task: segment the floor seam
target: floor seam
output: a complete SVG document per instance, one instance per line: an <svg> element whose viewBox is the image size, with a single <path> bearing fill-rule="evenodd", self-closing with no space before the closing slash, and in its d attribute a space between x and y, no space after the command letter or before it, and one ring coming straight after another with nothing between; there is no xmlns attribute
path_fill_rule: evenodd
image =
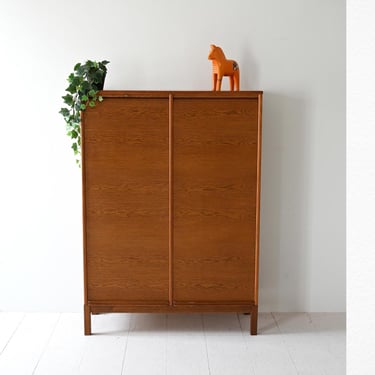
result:
<svg viewBox="0 0 375 375"><path fill-rule="evenodd" d="M208 350L207 340L205 327L204 322L204 317L202 313L201 315L202 325L204 337L206 350L207 365L208 367L209 375L211 375L210 363L209 359Z"/></svg>
<svg viewBox="0 0 375 375"><path fill-rule="evenodd" d="M125 372L124 371L126 357L128 345L129 336L131 327L132 316L131 314L129 321L129 323L126 338L126 345L124 351L122 362L121 371L121 375Z"/></svg>
<svg viewBox="0 0 375 375"><path fill-rule="evenodd" d="M51 340L59 322L61 318L62 313L59 313L59 315L53 328L48 338L41 354L37 361L37 362L32 372L32 375L34 375L38 367L40 362L43 357L48 346Z"/></svg>
<svg viewBox="0 0 375 375"><path fill-rule="evenodd" d="M17 325L17 326L13 331L10 337L7 341L4 347L0 353L0 357L5 350L19 328L22 322L24 321L26 314L24 313L22 317Z"/></svg>
<svg viewBox="0 0 375 375"><path fill-rule="evenodd" d="M271 312L271 315L276 325L280 335L281 335L282 340L283 344L287 351L289 357L293 366L296 371L296 374L299 375L300 373L296 365L295 361L294 361L289 349L284 339L284 337L283 333L282 333L276 318L275 317L273 312Z"/></svg>

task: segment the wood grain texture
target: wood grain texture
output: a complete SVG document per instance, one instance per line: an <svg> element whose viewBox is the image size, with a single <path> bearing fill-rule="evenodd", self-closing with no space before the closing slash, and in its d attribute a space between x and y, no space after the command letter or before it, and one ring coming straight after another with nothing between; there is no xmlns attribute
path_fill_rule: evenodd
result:
<svg viewBox="0 0 375 375"><path fill-rule="evenodd" d="M104 102L85 111L82 120L82 148L85 296L85 334L91 334L91 314L113 312L251 312L251 332L256 334L257 322L260 180L262 92L227 92L103 91Z"/></svg>
<svg viewBox="0 0 375 375"><path fill-rule="evenodd" d="M165 313L171 312L178 313L210 312L240 312L247 313L253 310L253 305L246 302L239 303L234 303L226 301L218 301L206 303L176 303L171 307L168 303L164 303L161 301L148 301L148 304L143 301L136 301L126 304L128 305L122 304L117 301L107 301L100 304L96 303L90 304L90 310L94 313L117 312L143 312L148 313L152 312Z"/></svg>
<svg viewBox="0 0 375 375"><path fill-rule="evenodd" d="M173 95L169 94L169 150L169 305L172 306L174 298L173 293L174 288L173 287L174 282L173 273L173 247L174 242L173 221L173 157Z"/></svg>
<svg viewBox="0 0 375 375"><path fill-rule="evenodd" d="M107 99L86 114L84 125L85 155L86 215L87 268L88 280L88 300L116 299L121 300L168 300L168 104L168 100L158 99L116 100Z"/></svg>
<svg viewBox="0 0 375 375"><path fill-rule="evenodd" d="M255 263L254 286L254 302L256 306L258 306L259 278L259 259L260 237L260 211L261 189L261 172L262 138L262 114L263 98L262 94L258 94L258 105L257 128L257 168L256 191L256 216L255 239ZM257 326L257 321L258 309L256 312L256 318L255 326Z"/></svg>
<svg viewBox="0 0 375 375"><path fill-rule="evenodd" d="M247 99L187 99L181 98L174 101L174 172L174 279L174 294L176 302L183 301L252 301L254 297L256 202L257 170L257 153L258 131L257 127L258 107L257 100Z"/></svg>

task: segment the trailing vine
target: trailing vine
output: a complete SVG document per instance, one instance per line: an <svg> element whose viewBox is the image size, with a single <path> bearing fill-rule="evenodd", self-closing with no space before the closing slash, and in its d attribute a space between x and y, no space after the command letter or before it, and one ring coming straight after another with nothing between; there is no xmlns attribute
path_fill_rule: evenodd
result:
<svg viewBox="0 0 375 375"><path fill-rule="evenodd" d="M88 60L85 64L77 63L74 67L74 71L69 75L68 79L69 85L66 89L67 94L62 97L67 107L63 107L59 112L64 118L66 123L66 133L72 140L72 148L76 157L76 162L80 167L81 141L81 113L88 107L94 107L97 101L101 102L104 99L98 93L103 88L107 70L106 65L110 62L106 60L99 62Z"/></svg>

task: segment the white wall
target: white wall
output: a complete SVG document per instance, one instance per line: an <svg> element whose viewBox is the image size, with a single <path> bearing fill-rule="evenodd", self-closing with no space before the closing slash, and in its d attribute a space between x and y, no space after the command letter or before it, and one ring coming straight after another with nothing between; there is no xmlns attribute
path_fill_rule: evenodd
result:
<svg viewBox="0 0 375 375"><path fill-rule="evenodd" d="M211 0L168 1L164 0L54 0L3 0L0 4L1 87L0 198L0 310L43 310L80 311L83 303L81 232L81 188L80 171L75 165L62 118L58 113L66 85L66 78L76 62L88 59L107 59L111 61L106 83L106 89L149 89L204 90L211 88L211 66L207 56L211 42L222 46L228 57L236 59L240 64L242 90L264 90L260 295L260 311L345 311L345 0L235 0L231 1Z"/></svg>

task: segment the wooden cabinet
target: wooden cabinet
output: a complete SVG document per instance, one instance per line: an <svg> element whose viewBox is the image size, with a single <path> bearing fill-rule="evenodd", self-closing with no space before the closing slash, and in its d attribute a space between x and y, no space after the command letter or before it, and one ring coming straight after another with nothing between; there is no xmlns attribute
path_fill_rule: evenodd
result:
<svg viewBox="0 0 375 375"><path fill-rule="evenodd" d="M260 175L262 92L178 92L146 91L103 91L104 101L84 112L82 120L82 162L83 184L85 324L85 334L91 334L91 313L116 312L251 312L251 334L257 333Z"/></svg>

